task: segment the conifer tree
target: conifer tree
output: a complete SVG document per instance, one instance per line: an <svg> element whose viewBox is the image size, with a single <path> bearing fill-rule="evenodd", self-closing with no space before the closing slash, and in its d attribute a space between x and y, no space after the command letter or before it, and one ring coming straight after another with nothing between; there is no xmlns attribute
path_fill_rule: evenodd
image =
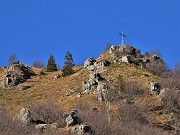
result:
<svg viewBox="0 0 180 135"><path fill-rule="evenodd" d="M69 51L67 51L65 56L65 60L64 65L62 71L62 76L67 76L73 74L74 72L72 68L74 65L72 55Z"/></svg>
<svg viewBox="0 0 180 135"><path fill-rule="evenodd" d="M72 55L69 51L67 51L65 57L64 67L70 67L74 66Z"/></svg>
<svg viewBox="0 0 180 135"><path fill-rule="evenodd" d="M57 68L54 57L52 56L54 55L50 55L47 66L47 71L50 72L57 71Z"/></svg>

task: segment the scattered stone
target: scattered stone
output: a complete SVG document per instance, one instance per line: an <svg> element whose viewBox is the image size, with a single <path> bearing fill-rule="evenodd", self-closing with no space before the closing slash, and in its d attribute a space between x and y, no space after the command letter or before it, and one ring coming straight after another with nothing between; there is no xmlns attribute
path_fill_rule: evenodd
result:
<svg viewBox="0 0 180 135"><path fill-rule="evenodd" d="M58 74L54 76L53 80L58 80L56 79L60 78L60 75Z"/></svg>
<svg viewBox="0 0 180 135"><path fill-rule="evenodd" d="M81 97L81 93L77 93L77 97L80 98Z"/></svg>
<svg viewBox="0 0 180 135"><path fill-rule="evenodd" d="M26 86L20 85L19 88L21 91L28 90L26 89L32 88L30 86Z"/></svg>
<svg viewBox="0 0 180 135"><path fill-rule="evenodd" d="M55 123L53 123L49 126L54 129L60 128L60 126L56 121Z"/></svg>
<svg viewBox="0 0 180 135"><path fill-rule="evenodd" d="M160 93L160 89L161 87L160 83L156 82L151 82L149 83L150 91L149 90L150 94L154 95L158 95Z"/></svg>
<svg viewBox="0 0 180 135"><path fill-rule="evenodd" d="M76 91L73 89L69 89L66 94L66 96L68 96L74 93Z"/></svg>

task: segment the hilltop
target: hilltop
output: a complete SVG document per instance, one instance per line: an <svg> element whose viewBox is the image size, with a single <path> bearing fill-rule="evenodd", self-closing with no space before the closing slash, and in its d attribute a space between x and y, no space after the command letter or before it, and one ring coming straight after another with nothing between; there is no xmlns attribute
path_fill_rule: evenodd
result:
<svg viewBox="0 0 180 135"><path fill-rule="evenodd" d="M85 66L73 66L74 73L69 76L53 79L57 74L62 75L61 71L51 72L47 72L44 70L45 74L41 74L42 70L34 67L28 67L33 71L33 75L28 78L24 81L19 84L25 86L31 86L26 90L19 90L19 85L15 85L7 89L2 87L0 90L0 105L6 108L10 115L14 116L20 112L21 108L27 108L33 104L41 104L49 102L57 106L56 110L61 110L64 112L74 109L84 109L84 111L89 110L96 108L98 110L103 112L107 100L111 105L109 111L113 119L117 119L116 114L120 108L119 109L119 105L123 107L125 103L126 104L132 104L140 108L144 108L143 115L148 120L149 126L154 127L161 127L162 131L166 129L173 133L175 129L171 129L168 124L169 115L163 115L161 108L161 98L158 94L156 95L149 94L150 92L150 82L160 82L161 78L148 70L149 69L144 67L147 66L148 68L148 63L158 61L163 61L156 55L142 55L139 50L136 49L131 46L112 46L110 50L102 53L96 61L92 58L86 60L85 64L90 64ZM112 99L112 101L106 99L107 93L103 93L103 89L108 90L113 93L113 91L117 92L116 89L121 86L122 81L126 86L122 89L126 92L121 91L121 95L116 99ZM5 68L0 70L0 81L3 81L3 75L9 70ZM98 83L89 85L88 90L85 88L83 88L83 84L88 84L91 80L96 81L92 83ZM98 91L97 93L98 88L100 89L102 100L98 101L97 95L99 98ZM97 75L97 73L100 74L100 78L104 78L102 80L98 80L97 76L92 77L93 74ZM101 83L105 85L106 88L101 88ZM71 89L73 91L66 95ZM105 64L107 60L109 64ZM115 95L119 95L116 92ZM90 89L92 91L87 91Z"/></svg>

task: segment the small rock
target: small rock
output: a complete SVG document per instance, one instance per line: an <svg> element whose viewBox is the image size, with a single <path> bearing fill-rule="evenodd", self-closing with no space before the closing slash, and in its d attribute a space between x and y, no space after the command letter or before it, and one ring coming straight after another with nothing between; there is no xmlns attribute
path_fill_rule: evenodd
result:
<svg viewBox="0 0 180 135"><path fill-rule="evenodd" d="M60 75L58 74L54 76L53 80L58 80L56 79L60 78Z"/></svg>
<svg viewBox="0 0 180 135"><path fill-rule="evenodd" d="M30 86L26 86L20 85L19 88L21 91L28 90L26 89L32 88Z"/></svg>
<svg viewBox="0 0 180 135"><path fill-rule="evenodd" d="M69 89L66 94L66 96L68 96L74 93L76 91L73 89Z"/></svg>
<svg viewBox="0 0 180 135"><path fill-rule="evenodd" d="M35 125L35 128L43 131L43 130L47 128L47 124L37 124L39 125Z"/></svg>

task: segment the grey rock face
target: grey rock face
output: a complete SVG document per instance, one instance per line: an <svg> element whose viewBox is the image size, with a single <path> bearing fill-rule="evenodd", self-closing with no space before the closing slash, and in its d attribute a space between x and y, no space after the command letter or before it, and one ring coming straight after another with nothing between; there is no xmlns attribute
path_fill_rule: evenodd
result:
<svg viewBox="0 0 180 135"><path fill-rule="evenodd" d="M27 66L23 64L18 62L15 62L11 64L8 69L6 73L4 74L2 83L2 87L4 88L8 88L12 86L15 86L25 81L30 78L33 74L32 70Z"/></svg>
<svg viewBox="0 0 180 135"><path fill-rule="evenodd" d="M149 89L150 94L154 95L158 95L160 93L160 89L161 87L160 83L156 82L150 82L149 85L150 91Z"/></svg>
<svg viewBox="0 0 180 135"><path fill-rule="evenodd" d="M107 83L105 82L99 82L97 88L97 97L99 101L105 101L107 96L107 89L108 91L107 87Z"/></svg>
<svg viewBox="0 0 180 135"><path fill-rule="evenodd" d="M93 73L91 74L90 75L89 80L85 81L83 81L82 86L82 88L84 92L85 93L89 94L92 93L97 90L98 82L104 80L104 77L103 79L99 73L95 74L97 73Z"/></svg>
<svg viewBox="0 0 180 135"><path fill-rule="evenodd" d="M87 59L84 63L84 68L89 70L93 70L94 68L94 66L93 66L96 61L96 59L95 61L93 57L91 57Z"/></svg>
<svg viewBox="0 0 180 135"><path fill-rule="evenodd" d="M103 72L106 68L107 67L108 67L110 63L106 60L98 61L97 63L97 61L92 58L94 57L91 57L85 61L84 64L84 68L89 71L95 71L99 73Z"/></svg>

